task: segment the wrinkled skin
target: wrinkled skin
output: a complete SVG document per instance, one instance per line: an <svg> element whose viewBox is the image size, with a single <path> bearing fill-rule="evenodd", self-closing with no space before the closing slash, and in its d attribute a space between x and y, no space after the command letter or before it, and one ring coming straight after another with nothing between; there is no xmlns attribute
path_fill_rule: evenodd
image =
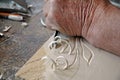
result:
<svg viewBox="0 0 120 80"><path fill-rule="evenodd" d="M93 45L97 47L108 51L120 56L120 9L110 4L109 1L105 0L45 0L46 3L44 7L45 22L48 28L52 29L53 30L57 30L64 34L66 34L72 36L81 36L83 37L89 42Z"/></svg>

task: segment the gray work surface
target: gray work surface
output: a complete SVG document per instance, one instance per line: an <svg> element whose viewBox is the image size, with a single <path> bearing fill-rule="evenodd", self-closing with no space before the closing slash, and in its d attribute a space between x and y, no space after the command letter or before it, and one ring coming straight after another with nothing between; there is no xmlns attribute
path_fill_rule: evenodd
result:
<svg viewBox="0 0 120 80"><path fill-rule="evenodd" d="M12 27L9 31L5 33L5 37L4 38L0 38L0 71L1 73L4 72L3 78L5 79L3 80L16 80L14 76L16 72L20 69L29 58L40 48L45 41L49 39L50 35L54 34L53 33L53 32L43 27L42 26L40 22L40 18L42 15L42 8L44 3L43 0L27 0L28 5L29 4L32 4L33 6L32 10L33 14L29 22L29 26L25 27L21 26L21 22L12 21L10 20L6 20L0 19L0 33L4 28L6 26L12 26Z"/></svg>

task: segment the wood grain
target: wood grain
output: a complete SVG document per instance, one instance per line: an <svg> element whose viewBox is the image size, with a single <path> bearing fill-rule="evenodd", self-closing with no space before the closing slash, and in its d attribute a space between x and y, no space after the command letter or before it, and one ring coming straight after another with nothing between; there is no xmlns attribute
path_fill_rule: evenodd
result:
<svg viewBox="0 0 120 80"><path fill-rule="evenodd" d="M45 56L46 52L45 53L45 48L49 42L52 37L46 42L45 43L35 54L35 55L32 56L24 65L16 74L16 76L26 80L44 80L44 78L43 73L45 69L44 65L42 64L45 62L40 59L44 56Z"/></svg>

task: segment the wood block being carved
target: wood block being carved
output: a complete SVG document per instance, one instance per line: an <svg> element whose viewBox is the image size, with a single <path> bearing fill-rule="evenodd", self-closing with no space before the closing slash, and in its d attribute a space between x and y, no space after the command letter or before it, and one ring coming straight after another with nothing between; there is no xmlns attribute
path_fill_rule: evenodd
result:
<svg viewBox="0 0 120 80"><path fill-rule="evenodd" d="M16 73L16 76L18 76L25 79L26 80L120 80L120 57L117 56L103 50L96 48L87 42L85 40L78 37L68 37L61 35L54 37L53 36L42 46L24 66Z"/></svg>

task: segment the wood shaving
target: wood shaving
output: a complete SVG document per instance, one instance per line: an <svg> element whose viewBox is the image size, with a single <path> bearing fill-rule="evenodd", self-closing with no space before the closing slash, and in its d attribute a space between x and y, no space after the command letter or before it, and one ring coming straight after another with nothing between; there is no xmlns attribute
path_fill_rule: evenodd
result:
<svg viewBox="0 0 120 80"><path fill-rule="evenodd" d="M11 28L11 26L5 26L5 29L4 27L3 32L6 32L10 30Z"/></svg>

